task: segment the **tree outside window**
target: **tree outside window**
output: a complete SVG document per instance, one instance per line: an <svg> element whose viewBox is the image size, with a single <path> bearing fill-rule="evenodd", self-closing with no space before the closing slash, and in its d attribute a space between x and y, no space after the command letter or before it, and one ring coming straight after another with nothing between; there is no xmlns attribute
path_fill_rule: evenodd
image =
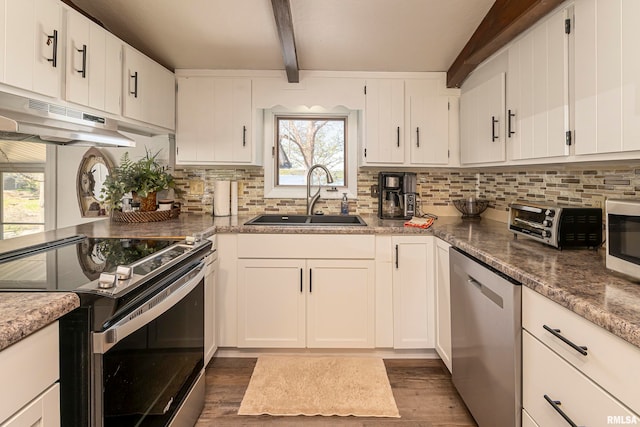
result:
<svg viewBox="0 0 640 427"><path fill-rule="evenodd" d="M346 139L347 117L288 117L276 116L276 123L278 147L276 159L276 185L283 186L305 186L308 169L315 164L322 164L330 170L334 180L332 185L338 187L345 186L346 178ZM319 184L315 180L312 184Z"/></svg>
<svg viewBox="0 0 640 427"><path fill-rule="evenodd" d="M44 231L44 194L43 190L44 180L44 173L18 172L0 172L2 190L1 194L2 202L1 208L2 226L2 239Z"/></svg>

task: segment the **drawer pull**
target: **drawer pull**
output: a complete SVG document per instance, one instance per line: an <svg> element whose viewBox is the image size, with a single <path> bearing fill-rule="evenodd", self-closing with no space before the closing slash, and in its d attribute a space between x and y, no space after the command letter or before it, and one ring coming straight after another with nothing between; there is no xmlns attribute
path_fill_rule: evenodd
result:
<svg viewBox="0 0 640 427"><path fill-rule="evenodd" d="M568 424L573 427L578 427L564 411L560 408L561 402L562 401L556 401L552 400L549 396L545 394L544 398L552 407L555 411L559 413Z"/></svg>
<svg viewBox="0 0 640 427"><path fill-rule="evenodd" d="M543 328L562 341L584 356L587 356L587 346L579 346L569 340L560 334L561 330L559 329L553 329L546 325L543 325Z"/></svg>

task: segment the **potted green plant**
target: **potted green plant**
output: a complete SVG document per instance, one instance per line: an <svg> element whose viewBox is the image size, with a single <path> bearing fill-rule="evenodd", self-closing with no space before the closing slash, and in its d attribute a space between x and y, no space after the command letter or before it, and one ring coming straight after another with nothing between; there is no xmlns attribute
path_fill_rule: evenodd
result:
<svg viewBox="0 0 640 427"><path fill-rule="evenodd" d="M121 158L119 166L115 167L105 180L102 191L106 202L111 210L120 210L122 206L122 200L126 193L131 192L134 198L140 198L140 211L152 211L156 209L156 192L167 189L175 188L175 182L173 176L167 172L166 167L159 164L157 158L159 151L153 155L147 148L145 156L137 161L132 161L126 151Z"/></svg>

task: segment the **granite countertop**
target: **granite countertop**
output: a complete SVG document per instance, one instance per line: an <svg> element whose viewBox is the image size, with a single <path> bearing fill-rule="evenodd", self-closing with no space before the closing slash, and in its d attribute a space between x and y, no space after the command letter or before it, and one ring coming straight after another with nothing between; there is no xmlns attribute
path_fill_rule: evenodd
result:
<svg viewBox="0 0 640 427"><path fill-rule="evenodd" d="M45 293L39 292L2 292L0 296L0 312L3 316L0 320L0 350L5 348L55 321L65 314L79 307L79 299L74 293L66 292Z"/></svg>
<svg viewBox="0 0 640 427"><path fill-rule="evenodd" d="M137 237L182 239L186 236L197 235L204 236L214 233L269 233L398 234L435 235L475 257L499 271L519 281L530 288L640 348L640 283L632 281L629 277L605 269L604 250L570 249L560 251L525 237L515 239L504 223L487 219L477 220L463 220L458 217L440 217L429 230L402 226L404 221L384 221L372 216L362 216L368 227L348 226L244 226L251 216L213 217L209 215L183 214L179 218L163 222L138 224L118 223L103 220L57 231L56 236L83 234L93 237ZM5 324L0 323L0 337L4 337L6 324L14 320L5 315ZM37 294L43 297L53 294Z"/></svg>

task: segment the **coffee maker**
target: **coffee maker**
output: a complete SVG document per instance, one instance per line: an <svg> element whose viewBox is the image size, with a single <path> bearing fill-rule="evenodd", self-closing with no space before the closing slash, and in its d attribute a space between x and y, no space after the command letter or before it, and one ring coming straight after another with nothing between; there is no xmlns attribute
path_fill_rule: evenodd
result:
<svg viewBox="0 0 640 427"><path fill-rule="evenodd" d="M378 216L382 219L410 219L416 214L416 173L408 172L380 172L378 179Z"/></svg>

